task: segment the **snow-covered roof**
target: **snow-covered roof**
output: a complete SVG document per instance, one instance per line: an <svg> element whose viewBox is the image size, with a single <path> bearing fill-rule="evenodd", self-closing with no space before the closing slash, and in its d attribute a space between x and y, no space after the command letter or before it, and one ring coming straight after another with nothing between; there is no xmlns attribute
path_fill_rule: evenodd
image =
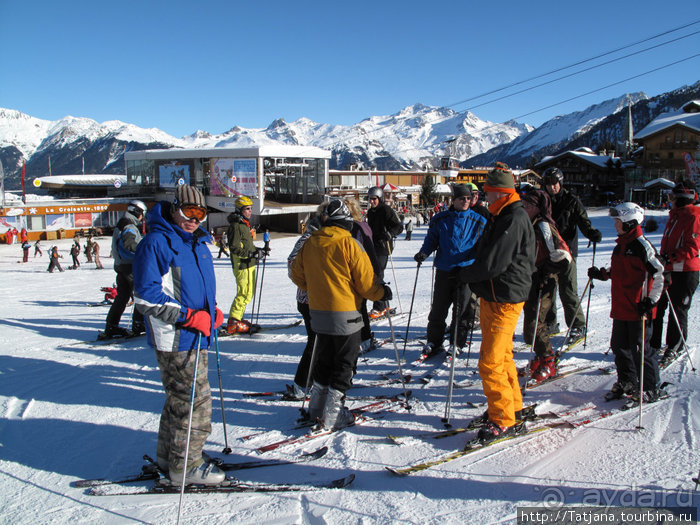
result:
<svg viewBox="0 0 700 525"><path fill-rule="evenodd" d="M566 155L572 155L582 160L603 168L607 167L610 161L615 162L622 161L619 157L608 155L598 155L594 153L589 148L567 151L554 156L545 156L536 166L541 166L556 158L560 158Z"/></svg>
<svg viewBox="0 0 700 525"><path fill-rule="evenodd" d="M132 151L124 154L125 160L162 159L205 158L207 157L216 158L286 157L320 158L330 159L332 153L328 150L312 146L285 145L275 144L273 145L254 145L240 148L215 148L163 149Z"/></svg>
<svg viewBox="0 0 700 525"><path fill-rule="evenodd" d="M647 189L658 186L666 187L670 189L674 187L675 183L667 179L663 178L656 178L645 183L643 188Z"/></svg>
<svg viewBox="0 0 700 525"><path fill-rule="evenodd" d="M113 186L117 181L123 185L128 181L126 175L108 174L74 174L70 175L56 175L39 177L34 180L39 181L40 185L50 185L59 186L66 185L89 186L97 186L104 187Z"/></svg>
<svg viewBox="0 0 700 525"><path fill-rule="evenodd" d="M656 118L634 136L635 140L639 139L643 139L677 125L686 127L700 133L700 112L693 113L689 113L682 111L672 113L665 113ZM687 103L684 107L688 107Z"/></svg>

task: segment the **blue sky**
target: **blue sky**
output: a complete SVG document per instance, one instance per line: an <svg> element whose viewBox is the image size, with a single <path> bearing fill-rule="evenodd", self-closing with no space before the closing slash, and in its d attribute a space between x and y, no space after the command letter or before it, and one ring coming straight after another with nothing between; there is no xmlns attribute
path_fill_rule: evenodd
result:
<svg viewBox="0 0 700 525"><path fill-rule="evenodd" d="M0 0L0 54L0 107L15 109L41 119L56 120L68 115L100 121L119 120L147 128L156 127L179 138L200 129L218 134L234 127L267 127L276 117L292 121L304 116L317 122L348 125L373 115L388 115L414 103L447 106L700 20L698 0L677 0L671 4L640 0L634 3L591 0L585 2L539 1L364 1L347 2L279 1L120 1L116 2ZM585 64L485 97L452 106L457 111L468 109L484 120L501 122L626 79L700 53L700 33L551 84L478 107L480 103L612 59L700 31L699 23ZM517 120L537 125L549 119L628 92L643 91L652 96L700 80L700 56Z"/></svg>

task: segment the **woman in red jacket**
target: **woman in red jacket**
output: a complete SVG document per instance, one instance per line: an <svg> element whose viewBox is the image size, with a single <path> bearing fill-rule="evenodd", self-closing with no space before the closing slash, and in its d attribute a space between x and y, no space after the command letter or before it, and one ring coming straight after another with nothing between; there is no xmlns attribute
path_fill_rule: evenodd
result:
<svg viewBox="0 0 700 525"><path fill-rule="evenodd" d="M654 333L650 345L658 351L661 347L661 339L663 328L663 320L669 297L678 320L677 323L673 313L669 314L666 337L667 348L662 361L662 367L667 366L681 351L681 332L685 341L687 338L687 321L693 295L698 285L700 266L700 208L694 205L697 200L697 193L693 182L688 180L677 183L669 197L673 205L662 237L660 253L665 263L665 271L670 273L670 284L667 290L662 296L658 306L657 317L654 324Z"/></svg>

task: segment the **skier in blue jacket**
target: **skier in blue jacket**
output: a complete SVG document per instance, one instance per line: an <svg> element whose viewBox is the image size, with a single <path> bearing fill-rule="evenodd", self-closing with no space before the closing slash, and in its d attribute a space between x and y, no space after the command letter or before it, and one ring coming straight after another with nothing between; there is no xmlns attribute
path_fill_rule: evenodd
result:
<svg viewBox="0 0 700 525"><path fill-rule="evenodd" d="M459 310L456 347L460 348L465 345L468 332L468 324L472 314L467 307L471 294L469 286L458 279L458 269L473 264L477 243L483 233L487 221L485 217L470 208L471 188L464 184L454 184L452 204L448 210L439 213L431 219L426 237L420 251L413 257L419 265L434 251L437 251L434 262L436 270L432 305L428 320L427 335L427 343L423 351L426 356L435 355L444 349L442 345L446 326L445 321L450 305Z"/></svg>
<svg viewBox="0 0 700 525"><path fill-rule="evenodd" d="M206 219L207 211L203 195L195 188L185 185L178 187L174 203L160 202L147 214L149 233L138 245L133 263L136 308L144 314L149 344L155 348L166 398L161 416L157 448L158 465L168 472L171 481L176 484L217 484L224 480L225 474L212 464L203 461L201 450L211 430L211 396L207 373L207 349L210 345L212 331L223 323L223 314L216 306L216 289L212 255L207 245L212 239L200 223ZM197 342L201 347L198 366L187 466L184 465L185 451Z"/></svg>

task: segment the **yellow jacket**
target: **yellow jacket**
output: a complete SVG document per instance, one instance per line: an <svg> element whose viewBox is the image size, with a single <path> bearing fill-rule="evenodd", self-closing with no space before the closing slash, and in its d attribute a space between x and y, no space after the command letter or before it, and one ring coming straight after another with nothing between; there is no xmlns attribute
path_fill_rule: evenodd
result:
<svg viewBox="0 0 700 525"><path fill-rule="evenodd" d="M312 329L318 333L337 335L348 335L359 331L363 324L359 311L363 297L374 301L382 299L384 293L383 286L375 275L368 256L360 244L351 235L349 231L337 226L326 226L314 232L300 250L290 269L290 277L299 288L308 292Z"/></svg>

